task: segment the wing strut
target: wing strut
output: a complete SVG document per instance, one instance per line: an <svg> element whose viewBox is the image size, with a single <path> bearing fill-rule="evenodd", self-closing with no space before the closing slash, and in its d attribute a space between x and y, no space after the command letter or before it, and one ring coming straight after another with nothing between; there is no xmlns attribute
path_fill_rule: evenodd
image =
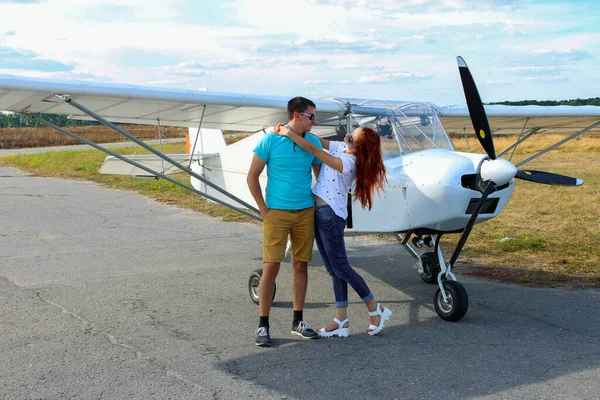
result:
<svg viewBox="0 0 600 400"><path fill-rule="evenodd" d="M523 126L520 134L517 140L517 142L521 139L524 133L528 122L529 122L530 118L528 116ZM514 146L512 150L511 156L509 157L509 161L512 161L512 156L513 158L517 146ZM503 152L499 154L498 157L499 157L505 152ZM532 131L536 129L534 127L534 129Z"/></svg>
<svg viewBox="0 0 600 400"><path fill-rule="evenodd" d="M55 95L60 99L85 112L93 118L115 130L156 155L181 169L197 179L251 210L257 214L251 213L241 208L233 206L174 179L114 152L82 137L47 121L40 117L31 114L25 111L21 111L20 114L33 119L43 125L51 128L123 161L147 172L154 176L164 179L176 185L189 190L219 204L226 206L247 216L262 222L262 218L258 215L259 211L250 205L201 176L190 170L169 157L149 146L133 136L107 121L93 112L80 105L72 100L60 95Z"/></svg>
<svg viewBox="0 0 600 400"><path fill-rule="evenodd" d="M200 134L206 108L206 103L204 106L203 104L203 108L198 128L194 142L193 147L190 153L192 156L195 152L195 150L198 140L201 136ZM192 161L192 157L190 157L190 161L187 168L191 168Z"/></svg>
<svg viewBox="0 0 600 400"><path fill-rule="evenodd" d="M76 134L68 131L41 118L27 113L21 113L24 115L42 124L58 131L95 148L141 169L153 175L164 179L176 185L189 190L210 200L228 207L245 215L258 220L262 222L262 218L243 209L233 206L198 190L190 186L184 184L168 176L163 174L114 152ZM234 198L234 196L227 193L230 197Z"/></svg>
<svg viewBox="0 0 600 400"><path fill-rule="evenodd" d="M527 159L515 164L515 167L519 168L518 167L538 157L575 138L600 125L600 121L597 122L578 132L543 150L532 156Z"/></svg>
<svg viewBox="0 0 600 400"><path fill-rule="evenodd" d="M513 151L510 158L509 157L509 161L511 161L514 154L514 152L517 146L522 143L526 140L533 135L538 133L540 129L540 128L535 127L537 128L532 128L525 136L521 137L514 143L499 154L498 157L500 157L505 154L512 149Z"/></svg>
<svg viewBox="0 0 600 400"><path fill-rule="evenodd" d="M162 146L162 136L160 124L160 118L157 118L157 125L159 138L160 148L160 152L163 153ZM165 170L164 163L164 159L161 158L162 171L160 172L164 174ZM190 156L190 164L192 161L193 156Z"/></svg>
<svg viewBox="0 0 600 400"><path fill-rule="evenodd" d="M259 215L259 210L236 196L228 192L212 182L199 175L190 169L184 166L165 154L153 148L102 117L73 100L63 95L57 95L55 96L70 105L85 113L104 125L123 135L142 147L168 162L212 188L247 208Z"/></svg>
<svg viewBox="0 0 600 400"><path fill-rule="evenodd" d="M219 204L226 206L247 216L257 220L262 221L262 218L243 209L231 205L198 190L190 186L184 184L170 177L125 157L86 139L74 133L70 132L39 117L26 113L21 113L24 115L33 119L42 124L58 131L95 148L117 158L160 178L164 179L176 185L189 190ZM227 193L230 197L234 198L234 196Z"/></svg>

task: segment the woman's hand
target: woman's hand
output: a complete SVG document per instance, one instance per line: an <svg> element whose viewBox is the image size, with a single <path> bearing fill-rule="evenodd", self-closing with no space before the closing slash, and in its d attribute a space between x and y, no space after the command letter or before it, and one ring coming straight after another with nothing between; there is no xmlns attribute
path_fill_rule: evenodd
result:
<svg viewBox="0 0 600 400"><path fill-rule="evenodd" d="M289 136L289 135L292 131L288 128L287 128L286 124L282 123L279 123L278 125L274 127L273 132L274 133L281 136Z"/></svg>

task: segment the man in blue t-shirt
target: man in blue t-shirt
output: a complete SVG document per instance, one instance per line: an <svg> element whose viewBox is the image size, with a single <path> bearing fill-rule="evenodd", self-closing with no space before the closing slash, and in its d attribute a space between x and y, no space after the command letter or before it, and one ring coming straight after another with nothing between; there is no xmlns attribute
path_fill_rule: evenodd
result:
<svg viewBox="0 0 600 400"><path fill-rule="evenodd" d="M292 283L293 311L292 334L309 339L319 336L302 317L308 281L307 264L311 261L314 236L314 201L311 191L312 178L311 168L317 178L320 170L321 161L295 144L290 138L269 132L263 137L254 150L254 154L247 178L248 187L263 217L263 271L259 287L259 327L256 333L256 346L271 346L269 331L269 315L275 288L275 280L280 268L280 264L285 258L285 252L289 233L292 245ZM287 102L288 128L322 148L319 139L308 133L316 122L315 112L316 106L311 100L301 97L296 97ZM266 201L263 197L258 177L267 166Z"/></svg>

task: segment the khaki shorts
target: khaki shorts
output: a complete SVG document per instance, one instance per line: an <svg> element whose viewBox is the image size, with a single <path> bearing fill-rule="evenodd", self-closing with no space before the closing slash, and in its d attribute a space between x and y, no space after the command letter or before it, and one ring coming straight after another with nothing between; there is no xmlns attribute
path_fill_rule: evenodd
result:
<svg viewBox="0 0 600 400"><path fill-rule="evenodd" d="M285 261L285 252L289 232L292 246L292 256L295 261L310 262L312 258L312 253L314 237L314 206L306 209L292 211L290 210L271 209L264 220L263 229L263 262L281 262Z"/></svg>

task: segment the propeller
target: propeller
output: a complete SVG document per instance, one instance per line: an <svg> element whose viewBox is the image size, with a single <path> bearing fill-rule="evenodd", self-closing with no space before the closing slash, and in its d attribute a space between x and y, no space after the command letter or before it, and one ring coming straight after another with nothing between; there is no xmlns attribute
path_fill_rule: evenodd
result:
<svg viewBox="0 0 600 400"><path fill-rule="evenodd" d="M471 120L477 137L482 146L489 158L488 163L497 164L493 166L489 165L484 169L494 171L484 177L483 170L483 163L481 173L483 181L492 181L498 186L508 182L512 177L538 183L565 186L578 186L583 184L583 180L562 175L542 171L530 170L517 170L513 165L511 172L510 162L496 157L492 134L482 101L479 94L473 78L467 65L463 58L459 56L457 59L460 75ZM494 179L497 173L499 179ZM505 178L512 175L508 180Z"/></svg>
<svg viewBox="0 0 600 400"><path fill-rule="evenodd" d="M483 104L472 76L464 59L460 55L457 59L461 79L470 116L477 137L488 157L479 167L479 173L484 184L481 197L478 201L450 259L449 268L453 266L469 236L477 217L489 195L495 191L497 187L509 182L512 178L516 178L538 183L565 186L577 186L582 184L584 180L547 172L532 170L519 170L509 161L496 157L492 134Z"/></svg>
<svg viewBox="0 0 600 400"><path fill-rule="evenodd" d="M563 186L578 186L583 184L583 180L566 176L542 171L532 170L518 170L515 177L521 179L538 183Z"/></svg>

